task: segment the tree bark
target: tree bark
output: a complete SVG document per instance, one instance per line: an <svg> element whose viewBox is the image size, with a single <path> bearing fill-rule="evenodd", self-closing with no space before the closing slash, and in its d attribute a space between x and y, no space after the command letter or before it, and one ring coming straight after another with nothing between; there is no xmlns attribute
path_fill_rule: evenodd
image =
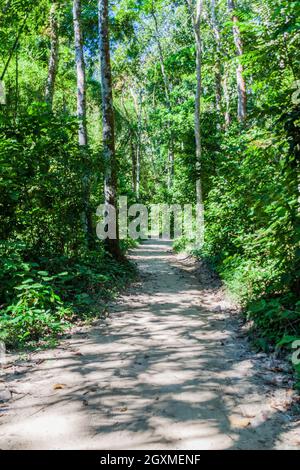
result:
<svg viewBox="0 0 300 470"><path fill-rule="evenodd" d="M227 71L225 67L225 71L223 81L223 88L225 104L225 111L224 116L225 124L225 128L226 130L229 126L231 122L230 107L230 96L228 86L228 69Z"/></svg>
<svg viewBox="0 0 300 470"><path fill-rule="evenodd" d="M55 82L57 73L59 57L59 44L58 17L58 3L54 0L51 5L49 18L50 22L50 39L51 43L50 48L50 53L48 69L48 74L46 83L45 94L45 100L48 104L52 110L55 86Z"/></svg>
<svg viewBox="0 0 300 470"><path fill-rule="evenodd" d="M169 79L167 74L165 70L163 49L162 48L159 31L157 19L154 8L153 0L152 2L151 15L154 21L155 31L156 40L159 53L160 66L164 84L165 97L167 108L171 115L172 109L170 97L170 88ZM171 128L170 122L168 122L169 134L169 140L170 138L168 153L168 189L172 189L171 188L173 184L174 170L174 141L173 134Z"/></svg>
<svg viewBox="0 0 300 470"><path fill-rule="evenodd" d="M88 140L86 116L86 82L85 65L83 49L83 35L81 21L81 0L73 0L73 18L74 32L75 54L76 71L77 81L77 114L79 126L78 133L78 143L82 150L84 163L85 166L83 180L83 212L82 216L83 228L87 245L91 245L93 238L93 231L90 207L90 178L88 160Z"/></svg>
<svg viewBox="0 0 300 470"><path fill-rule="evenodd" d="M222 87L221 83L222 83L221 61L220 57L221 49L221 43L219 27L216 16L216 11L215 0L211 0L210 4L211 8L211 15L212 29L215 41L216 58L215 63L215 90L216 110L221 113L222 93Z"/></svg>
<svg viewBox="0 0 300 470"><path fill-rule="evenodd" d="M108 13L108 0L98 0L99 31L100 47L101 75L102 107L102 126L103 146L104 164L105 168L104 173L104 190L105 204L112 205L117 211L117 179L116 166L115 143L115 130L113 104L111 67L110 56L109 32ZM106 247L110 254L116 258L121 258L119 242L118 226L117 224L116 239L106 239Z"/></svg>
<svg viewBox="0 0 300 470"><path fill-rule="evenodd" d="M139 142L136 149L136 195L138 200L139 200L140 194L140 183L141 161L140 142Z"/></svg>
<svg viewBox="0 0 300 470"><path fill-rule="evenodd" d="M242 63L240 61L240 57L243 53L243 45L240 30L238 24L239 20L234 11L235 9L235 4L234 0L228 0L228 10L231 16L233 24L233 33L234 41L236 48L236 53L238 57L238 64L236 70L237 83L238 105L238 120L243 121L246 119L247 111L246 83L242 73L244 72Z"/></svg>
<svg viewBox="0 0 300 470"><path fill-rule="evenodd" d="M201 65L202 53L201 48L202 50L200 27L203 5L203 0L196 0L196 4L193 0L186 0L192 18L196 50L196 82L195 105L195 132L196 154L196 200L197 204L202 204L202 192L201 169L202 152L201 133L201 102L202 80L202 69Z"/></svg>
<svg viewBox="0 0 300 470"><path fill-rule="evenodd" d="M84 146L88 146L88 141L86 119L86 89L85 66L83 48L83 36L81 24L81 0L73 0L73 19L74 29L75 51L76 74L77 78L77 115L79 123L79 130L78 134L79 140L79 145Z"/></svg>
<svg viewBox="0 0 300 470"><path fill-rule="evenodd" d="M130 146L131 152L131 157L132 177L132 189L135 194L136 194L137 190L137 157L134 139L134 135L132 131L131 136Z"/></svg>
<svg viewBox="0 0 300 470"><path fill-rule="evenodd" d="M137 200L140 196L140 180L141 146L141 141L142 109L142 101L140 92L138 98L133 88L130 88L130 92L132 96L137 119L137 134L135 154L132 160L132 176L134 179L134 183L133 185Z"/></svg>
<svg viewBox="0 0 300 470"><path fill-rule="evenodd" d="M169 88L169 82L168 77L165 70L164 61L163 50L161 44L158 25L157 19L155 14L153 2L152 1L152 6L151 15L154 21L155 29L155 33L157 45L158 47L160 64L162 75L164 83L166 102L167 102L167 106L170 107Z"/></svg>

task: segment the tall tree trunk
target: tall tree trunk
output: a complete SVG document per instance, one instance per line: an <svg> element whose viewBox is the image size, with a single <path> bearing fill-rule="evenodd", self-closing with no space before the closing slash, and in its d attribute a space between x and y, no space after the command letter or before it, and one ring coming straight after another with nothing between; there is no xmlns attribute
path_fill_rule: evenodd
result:
<svg viewBox="0 0 300 470"><path fill-rule="evenodd" d="M138 138L136 150L136 192L137 198L139 201L140 195L140 189L141 173L141 169L142 141L142 97L141 92L140 90L139 95L138 105L136 109L137 113L138 121Z"/></svg>
<svg viewBox="0 0 300 470"><path fill-rule="evenodd" d="M196 76L197 82L196 82L195 105L195 131L196 153L196 200L197 204L202 204L202 193L201 170L202 151L201 140L201 97L202 85L201 54L202 56L201 49L202 49L200 27L203 5L203 0L196 0L196 5L193 0L186 0L187 2L192 19L195 39L196 53Z"/></svg>
<svg viewBox="0 0 300 470"><path fill-rule="evenodd" d="M140 181L141 163L141 157L140 146L140 142L139 142L136 149L136 195L138 200L139 200L140 194Z"/></svg>
<svg viewBox="0 0 300 470"><path fill-rule="evenodd" d="M73 0L73 19L74 29L75 51L76 72L77 76L77 115L79 122L79 145L83 146L87 146L88 142L87 132L86 117L86 90L85 67L84 57L83 50L83 37L81 23L81 0Z"/></svg>
<svg viewBox="0 0 300 470"><path fill-rule="evenodd" d="M142 119L142 105L141 92L138 98L133 88L130 88L130 92L132 96L137 119L137 138L134 159L132 159L132 163L134 166L132 169L132 173L134 180L134 186L133 184L134 190L138 200L140 196L140 170L141 164L140 166L141 160L141 137L142 131L141 133Z"/></svg>
<svg viewBox="0 0 300 470"><path fill-rule="evenodd" d="M154 21L155 31L156 40L159 53L159 58L162 75L164 83L166 101L168 107L170 106L169 89L169 82L168 77L165 70L164 59L163 51L160 39L158 24L154 8L153 1L152 4L151 15Z"/></svg>
<svg viewBox="0 0 300 470"><path fill-rule="evenodd" d="M105 204L112 205L117 211L117 181L116 166L115 143L115 131L113 106L112 85L109 37L108 10L108 0L98 0L99 31L100 47L101 75L102 106L103 150L105 170L104 181L104 188ZM118 224L117 223L116 239L107 239L106 244L107 250L116 258L121 258L119 242Z"/></svg>
<svg viewBox="0 0 300 470"><path fill-rule="evenodd" d="M223 89L225 104L225 111L224 116L225 124L225 128L226 130L229 126L231 122L230 107L230 96L228 86L228 69L227 71L225 66L225 69L223 81Z"/></svg>
<svg viewBox="0 0 300 470"><path fill-rule="evenodd" d="M155 13L153 1L152 3L151 15L154 21L155 31L156 40L159 53L159 58L160 66L164 84L165 98L167 107L170 115L172 111L170 96L170 88L169 79L167 74L165 70L163 49L161 43L157 18ZM169 133L169 137L168 162L168 187L169 189L173 186L174 166L174 139L173 134L171 128L170 122L168 122Z"/></svg>
<svg viewBox="0 0 300 470"><path fill-rule="evenodd" d="M90 179L88 159L88 141L86 115L86 89L85 66L83 48L83 37L81 21L81 0L73 0L73 18L74 30L75 56L77 83L77 115L79 123L78 136L78 142L82 150L85 169L84 167L83 186L83 215L82 213L83 228L87 244L90 245L93 239L93 232L91 215L89 199L90 199Z"/></svg>
<svg viewBox="0 0 300 470"><path fill-rule="evenodd" d="M238 57L238 64L236 70L237 83L238 103L238 120L243 122L246 118L247 110L246 83L243 75L243 66L239 59L243 52L243 45L240 30L238 24L239 20L234 11L235 9L235 5L234 0L228 0L228 9L232 19L233 25L233 33L234 41L236 48L236 53Z"/></svg>
<svg viewBox="0 0 300 470"><path fill-rule="evenodd" d="M131 136L130 145L131 157L132 177L132 189L135 194L136 194L137 190L137 157L135 144L134 139L134 134L132 131Z"/></svg>
<svg viewBox="0 0 300 470"><path fill-rule="evenodd" d="M170 145L170 147L168 151L169 170L168 179L168 189L171 189L173 185L174 173L174 155L173 142L171 142Z"/></svg>
<svg viewBox="0 0 300 470"><path fill-rule="evenodd" d="M221 43L219 27L216 16L215 0L211 0L210 4L211 8L211 15L212 29L215 41L216 58L215 59L215 88L216 110L221 113L222 91L222 87L221 82L222 84L221 60L220 56L221 52Z"/></svg>
<svg viewBox="0 0 300 470"><path fill-rule="evenodd" d="M48 104L51 109L52 109L56 77L58 65L59 55L59 42L58 19L58 6L57 1L53 0L51 5L49 18L50 22L50 39L51 43L50 50L50 55L48 69L48 73L45 91L45 100Z"/></svg>

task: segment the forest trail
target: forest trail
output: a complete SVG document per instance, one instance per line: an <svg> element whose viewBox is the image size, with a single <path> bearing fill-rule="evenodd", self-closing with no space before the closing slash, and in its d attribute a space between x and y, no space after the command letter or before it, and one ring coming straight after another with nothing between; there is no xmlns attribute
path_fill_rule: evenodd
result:
<svg viewBox="0 0 300 470"><path fill-rule="evenodd" d="M298 448L296 424L288 413L283 413L279 406L286 406L290 391L284 386L275 387L266 382L266 356L253 354L241 332L238 316L230 315L230 307L216 281L192 259L175 256L168 241L150 240L131 251L131 258L139 265L141 280L111 304L109 317L89 327L79 328L56 349L31 354L28 359L6 368L5 387L11 398L5 403L0 404L0 449L253 449Z"/></svg>

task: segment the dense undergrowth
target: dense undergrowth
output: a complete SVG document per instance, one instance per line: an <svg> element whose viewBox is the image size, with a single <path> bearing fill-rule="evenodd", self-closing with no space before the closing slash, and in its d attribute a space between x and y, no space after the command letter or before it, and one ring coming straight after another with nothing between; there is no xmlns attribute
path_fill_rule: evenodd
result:
<svg viewBox="0 0 300 470"><path fill-rule="evenodd" d="M204 204L205 212L205 243L201 249L193 253L204 258L219 275L236 301L242 306L244 315L250 326L250 333L254 346L267 352L271 349L288 351L292 352L296 341L300 339L300 297L299 284L300 264L299 239L300 231L299 218L298 181L299 145L299 109L295 107L292 113L282 115L275 125L263 127L253 126L248 129L240 129L239 137L234 133L229 132L221 139L217 155L217 171L207 182L207 196ZM188 240L181 239L175 242L175 249L179 250L186 249ZM300 365L294 364L296 369L300 375Z"/></svg>
<svg viewBox="0 0 300 470"><path fill-rule="evenodd" d="M0 203L1 208L0 277L0 338L8 348L23 346L33 341L55 338L66 330L72 323L101 315L108 299L115 295L135 274L134 266L129 261L116 261L105 251L103 243L95 239L89 248L85 241L81 221L82 202L83 198L82 179L83 164L76 140L77 126L70 116L56 116L48 111L46 106L38 103L31 106L26 114L20 117L17 124L4 118L0 131L0 154L2 173L0 181L1 192ZM123 253L133 242L123 241L122 247ZM95 189L93 196L96 205L99 190ZM96 189L99 183L98 179L93 182ZM95 213L95 208L91 206L90 211Z"/></svg>
<svg viewBox="0 0 300 470"><path fill-rule="evenodd" d="M71 325L79 320L94 319L101 316L105 309L106 302L127 285L135 276L135 268L129 261L117 262L100 248L90 251L81 256L72 257L64 256L50 258L46 257L32 260L28 259L22 245L5 243L0 246L1 254L0 271L1 295L0 340L4 341L7 347L19 347L34 341L52 339L66 331Z"/></svg>
<svg viewBox="0 0 300 470"><path fill-rule="evenodd" d="M228 159L219 165L219 171L212 179L206 207L206 243L203 250L203 255L209 257L219 273L235 296L241 300L247 312L248 317L260 331L263 345L263 337L277 344L282 341L284 335L298 336L300 332L299 273L299 247L297 242L299 235L297 188L297 175L294 156L289 151L288 140L261 129L253 128L244 137L238 152L230 148L227 140L223 150Z"/></svg>

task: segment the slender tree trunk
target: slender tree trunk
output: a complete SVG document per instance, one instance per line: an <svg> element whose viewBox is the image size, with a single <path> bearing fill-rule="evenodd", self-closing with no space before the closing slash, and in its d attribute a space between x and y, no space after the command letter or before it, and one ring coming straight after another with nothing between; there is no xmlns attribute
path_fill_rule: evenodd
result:
<svg viewBox="0 0 300 470"><path fill-rule="evenodd" d="M141 174L141 170L142 142L142 96L140 91L137 109L138 117L138 139L136 151L136 192L137 198L139 201L140 195L140 188Z"/></svg>
<svg viewBox="0 0 300 470"><path fill-rule="evenodd" d="M216 56L215 63L215 88L216 110L221 113L222 93L222 87L221 83L222 83L221 61L220 57L221 51L221 43L219 27L216 16L215 0L211 0L210 4L211 8L211 14L212 28L215 41Z"/></svg>
<svg viewBox="0 0 300 470"><path fill-rule="evenodd" d="M240 57L243 53L243 45L240 30L238 24L239 21L237 17L234 12L235 6L234 0L228 0L228 9L232 19L233 25L233 33L234 41L236 48L236 53L238 57L238 64L236 70L237 83L238 103L238 120L243 122L246 118L247 108L246 83L242 73L244 72L242 63L240 61Z"/></svg>
<svg viewBox="0 0 300 470"><path fill-rule="evenodd" d="M135 193L138 200L140 196L140 184L141 150L141 136L142 114L142 104L141 93L138 100L138 98L133 88L130 88L130 92L133 98L135 110L137 118L137 139L135 152L135 156L133 161L135 165L135 168L133 168L133 173L135 180L134 185Z"/></svg>
<svg viewBox="0 0 300 470"><path fill-rule="evenodd" d="M132 174L132 189L135 194L136 194L137 188L137 160L136 149L134 141L134 136L132 131L131 136L131 140L130 144L131 154Z"/></svg>
<svg viewBox="0 0 300 470"><path fill-rule="evenodd" d="M154 8L153 1L152 2L151 15L154 21L155 31L156 40L159 53L160 66L164 84L165 98L167 107L170 115L172 111L170 96L170 86L168 76L165 70L163 49L161 43L158 25L157 19ZM174 141L173 134L171 130L170 122L168 122L169 134L169 140L170 138L168 153L168 190L172 187L173 183L174 169Z"/></svg>
<svg viewBox="0 0 300 470"><path fill-rule="evenodd" d="M57 71L59 58L59 43L58 20L58 3L54 0L51 5L49 18L50 22L50 38L51 42L50 51L50 55L48 69L48 74L45 91L45 100L48 104L51 109L52 109L55 86L55 83Z"/></svg>
<svg viewBox="0 0 300 470"><path fill-rule="evenodd" d="M19 48L17 45L15 55L15 90L16 88L15 95L15 119L16 119L18 115L18 111L19 93Z"/></svg>
<svg viewBox="0 0 300 470"><path fill-rule="evenodd" d="M103 149L105 169L104 182L104 188L105 204L111 205L117 210L117 181L116 166L115 143L115 131L113 106L112 85L109 37L108 8L108 0L98 0L99 26L100 51L101 69L102 112L103 144ZM116 233L116 239L106 239L107 250L116 258L121 258L119 243L118 225Z"/></svg>
<svg viewBox="0 0 300 470"><path fill-rule="evenodd" d="M83 37L81 21L81 0L73 0L73 18L74 30L75 56L77 83L77 115L79 123L78 136L78 141L83 153L83 158L85 166L83 180L83 215L82 213L83 228L87 244L90 245L93 238L93 233L92 222L89 199L90 199L90 178L88 160L88 140L86 116L86 89L85 66L83 48Z"/></svg>
<svg viewBox="0 0 300 470"><path fill-rule="evenodd" d="M132 128L130 131L130 143L131 165L132 189L135 194L137 199L139 199L139 173L140 169L139 160L139 154L141 143L141 127L140 123L141 119L141 108L138 103L137 97L132 87L129 88L129 89L134 101L134 106L136 114L137 120L137 133ZM127 111L122 95L121 100L123 107L129 123L131 118Z"/></svg>
<svg viewBox="0 0 300 470"><path fill-rule="evenodd" d="M171 142L170 149L169 147L168 154L169 167L168 184L168 189L171 189L173 185L174 173L174 157L173 142Z"/></svg>
<svg viewBox="0 0 300 470"><path fill-rule="evenodd" d="M225 71L223 81L223 89L225 104L225 111L224 116L225 124L225 128L226 130L229 126L231 122L230 109L230 96L228 86L228 69L227 71L225 67Z"/></svg>
<svg viewBox="0 0 300 470"><path fill-rule="evenodd" d="M201 170L202 151L201 140L201 124L200 120L201 116L201 102L202 80L201 60L202 56L201 49L202 49L200 27L203 5L203 0L196 0L196 5L193 0L187 0L187 2L192 19L195 39L196 53L196 76L197 80L196 84L195 103L195 131L196 153L196 200L197 204L202 204L202 193Z"/></svg>
<svg viewBox="0 0 300 470"><path fill-rule="evenodd" d="M79 122L79 145L84 146L88 145L87 129L86 120L86 90L85 67L84 57L83 50L83 37L81 23L81 0L73 0L73 18L74 28L75 50L76 73L77 75L77 115Z"/></svg>
<svg viewBox="0 0 300 470"><path fill-rule="evenodd" d="M169 89L169 82L168 77L165 70L164 59L163 51L160 39L160 37L157 19L155 13L153 4L152 2L152 6L151 15L154 21L155 29L155 33L157 45L158 47L160 64L162 75L164 83L165 93L167 105L170 106Z"/></svg>
<svg viewBox="0 0 300 470"><path fill-rule="evenodd" d="M140 142L139 142L136 149L136 194L138 200L140 196L140 179L141 161Z"/></svg>

